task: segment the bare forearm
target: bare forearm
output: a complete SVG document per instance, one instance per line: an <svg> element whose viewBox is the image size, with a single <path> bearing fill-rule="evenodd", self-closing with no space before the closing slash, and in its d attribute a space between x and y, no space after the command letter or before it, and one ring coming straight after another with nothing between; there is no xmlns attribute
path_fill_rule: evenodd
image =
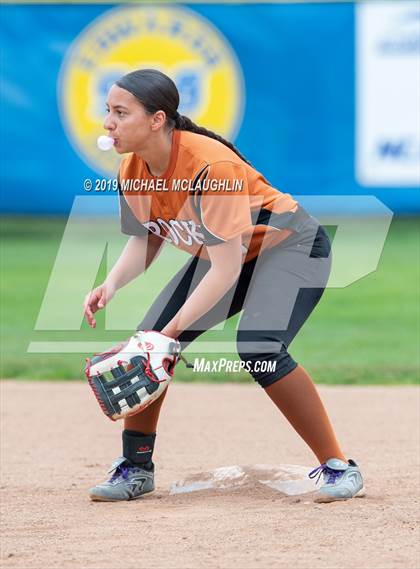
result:
<svg viewBox="0 0 420 569"><path fill-rule="evenodd" d="M118 260L108 275L105 282L111 284L116 290L124 286L138 276L143 273L146 269L156 257L159 251L161 243L153 241L148 243L147 237L142 237L132 236L129 239L123 251Z"/></svg>
<svg viewBox="0 0 420 569"><path fill-rule="evenodd" d="M224 273L210 269L180 310L162 331L164 333L172 337L176 337L190 326L217 304L217 303L232 286L236 281L239 276L235 274L227 275Z"/></svg>

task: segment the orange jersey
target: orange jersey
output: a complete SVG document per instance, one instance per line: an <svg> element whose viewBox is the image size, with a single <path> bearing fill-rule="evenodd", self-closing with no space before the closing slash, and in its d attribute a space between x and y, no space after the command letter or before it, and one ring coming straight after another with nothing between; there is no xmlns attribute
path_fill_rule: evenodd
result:
<svg viewBox="0 0 420 569"><path fill-rule="evenodd" d="M307 221L308 214L303 214L297 203L289 194L280 192L269 184L262 175L226 146L214 139L187 131L174 130L170 160L166 171L160 178L151 175L145 162L133 153L124 158L119 170L121 224L123 232L132 235L141 235L152 233L192 255L209 259L207 248L241 235L245 261L251 260L264 250L278 244Z"/></svg>

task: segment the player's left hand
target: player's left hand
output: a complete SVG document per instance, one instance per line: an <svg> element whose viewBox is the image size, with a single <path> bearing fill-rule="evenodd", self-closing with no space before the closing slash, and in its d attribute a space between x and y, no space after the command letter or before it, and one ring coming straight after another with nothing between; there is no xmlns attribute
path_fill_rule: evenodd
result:
<svg viewBox="0 0 420 569"><path fill-rule="evenodd" d="M162 395L172 379L175 366L181 356L180 344L177 340L156 331L138 331L128 341L92 358L87 360L85 373L91 387L104 413L112 420L120 419L140 412Z"/></svg>

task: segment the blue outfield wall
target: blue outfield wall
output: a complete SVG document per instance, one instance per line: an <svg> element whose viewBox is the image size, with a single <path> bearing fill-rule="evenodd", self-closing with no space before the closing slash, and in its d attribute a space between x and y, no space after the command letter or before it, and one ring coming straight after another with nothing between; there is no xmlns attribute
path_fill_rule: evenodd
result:
<svg viewBox="0 0 420 569"><path fill-rule="evenodd" d="M241 66L244 82L244 115L234 143L276 188L296 195L374 195L396 213L420 213L418 189L411 187L363 187L357 183L355 173L355 6L347 4L286 5L282 4L213 5L197 4L186 7L210 21L230 43ZM110 5L3 5L1 9L3 62L2 77L2 107L1 166L2 212L64 214L69 212L75 195L83 194L83 179L99 176L75 149L68 136L60 114L58 88L58 79L63 60L76 37L94 20L111 9Z"/></svg>

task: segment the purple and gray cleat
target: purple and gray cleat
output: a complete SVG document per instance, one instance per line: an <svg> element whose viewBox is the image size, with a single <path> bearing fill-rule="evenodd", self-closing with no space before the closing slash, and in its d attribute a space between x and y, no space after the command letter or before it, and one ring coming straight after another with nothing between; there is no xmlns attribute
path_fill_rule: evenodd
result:
<svg viewBox="0 0 420 569"><path fill-rule="evenodd" d="M154 469L148 470L136 465L131 464L126 458L120 457L113 463L109 473L112 473L111 477L106 481L90 489L89 495L92 501L126 501L136 499L147 493L151 492L155 489L154 480Z"/></svg>
<svg viewBox="0 0 420 569"><path fill-rule="evenodd" d="M361 497L365 496L365 489L363 483L363 479L358 465L350 458L348 463L336 458L330 458L327 462L322 464L308 474L309 478L314 478L318 475L316 482L318 481L321 475L323 475L324 483L314 494L314 501L318 503L322 503L343 500L347 500L354 497Z"/></svg>

